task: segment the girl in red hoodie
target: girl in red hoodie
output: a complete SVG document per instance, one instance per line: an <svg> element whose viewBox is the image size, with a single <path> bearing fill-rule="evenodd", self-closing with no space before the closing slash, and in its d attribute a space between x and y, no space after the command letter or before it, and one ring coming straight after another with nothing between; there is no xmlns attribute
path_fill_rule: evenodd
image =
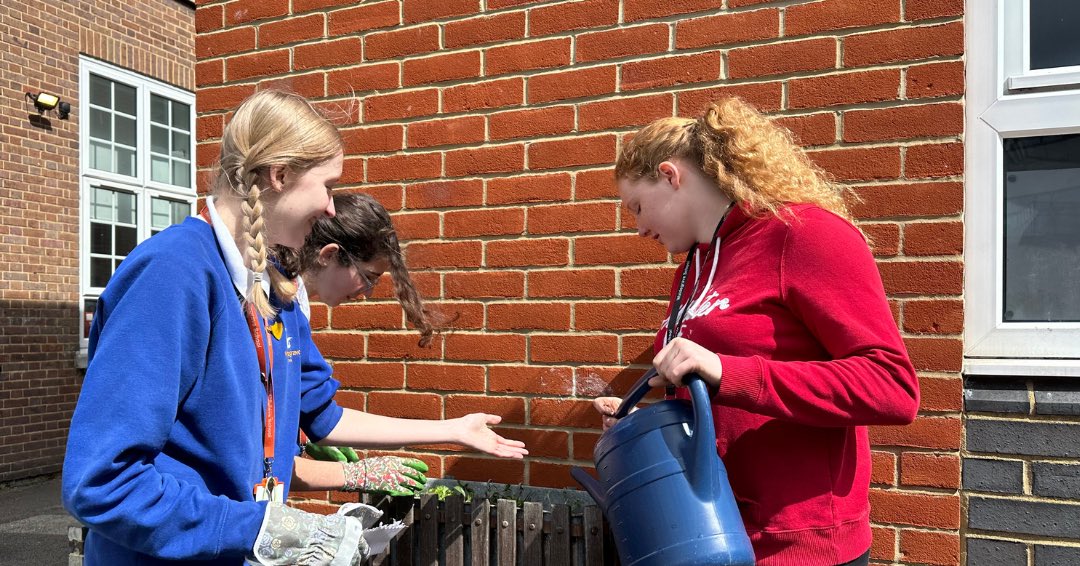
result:
<svg viewBox="0 0 1080 566"><path fill-rule="evenodd" d="M867 565L871 540L868 494L871 464L867 425L910 424L919 406L918 382L887 302L877 268L864 236L853 224L842 194L791 140L790 134L737 98L713 103L700 119L664 118L647 125L625 144L617 160L615 175L622 202L636 219L639 235L660 241L672 254L688 253L672 284L670 310L657 335L653 365L659 372L652 385L682 386L683 376L696 371L711 388L719 454L723 460L759 565ZM612 415L621 400L605 396L594 403L601 414ZM675 395L688 397L682 387Z"/></svg>

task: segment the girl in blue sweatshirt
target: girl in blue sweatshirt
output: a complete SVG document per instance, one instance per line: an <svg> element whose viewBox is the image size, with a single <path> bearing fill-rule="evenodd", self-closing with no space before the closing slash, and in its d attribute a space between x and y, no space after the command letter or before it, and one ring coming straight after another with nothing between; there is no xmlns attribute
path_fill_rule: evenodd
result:
<svg viewBox="0 0 1080 566"><path fill-rule="evenodd" d="M238 565L246 558L257 564L356 564L368 554L359 519L342 515L321 516L283 506L292 470L298 427L314 440L343 445L397 445L436 441L478 446L497 436L481 422L467 431L450 421L404 421L342 409L332 400L338 384L311 341L309 323L292 302L296 287L271 264L270 246L300 247L315 221L335 214L330 192L342 172L343 146L338 130L301 97L270 90L257 93L240 105L221 137L220 168L204 218L191 218L143 242L120 264L99 300L90 335L89 364L71 426L63 473L64 506L91 530L84 547L87 565L167 564L184 563ZM521 457L521 444L498 438L492 453Z"/></svg>

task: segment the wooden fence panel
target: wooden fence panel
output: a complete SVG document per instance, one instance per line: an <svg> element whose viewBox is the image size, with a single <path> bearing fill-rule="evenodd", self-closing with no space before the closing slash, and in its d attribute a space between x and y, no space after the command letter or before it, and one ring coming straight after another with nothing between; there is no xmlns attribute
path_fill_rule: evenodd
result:
<svg viewBox="0 0 1080 566"><path fill-rule="evenodd" d="M443 547L445 551L445 566L463 566L464 558L464 535L463 522L464 498L460 496L450 496L444 502L444 512Z"/></svg>
<svg viewBox="0 0 1080 566"><path fill-rule="evenodd" d="M515 501L500 499L497 504L498 550L498 566L514 566L516 562L516 554L517 526L516 513L517 507Z"/></svg>
<svg viewBox="0 0 1080 566"><path fill-rule="evenodd" d="M553 506L551 513L551 531L548 536L545 550L546 566L571 566L570 525L570 511L567 505L558 504Z"/></svg>
<svg viewBox="0 0 1080 566"><path fill-rule="evenodd" d="M490 548L490 521L491 505L486 499L478 503L474 502L473 507L471 529L471 566L489 566Z"/></svg>
<svg viewBox="0 0 1080 566"><path fill-rule="evenodd" d="M583 536L585 540L585 566L602 566L604 562L603 527L602 520L602 515L598 507L591 506L584 509L584 529Z"/></svg>
<svg viewBox="0 0 1080 566"><path fill-rule="evenodd" d="M543 504L535 502L523 502L523 546L522 550L523 566L542 566L542 540L544 521Z"/></svg>
<svg viewBox="0 0 1080 566"><path fill-rule="evenodd" d="M422 494L420 498L420 506L418 562L418 566L439 566L438 561L438 520L437 513L438 497L432 494Z"/></svg>

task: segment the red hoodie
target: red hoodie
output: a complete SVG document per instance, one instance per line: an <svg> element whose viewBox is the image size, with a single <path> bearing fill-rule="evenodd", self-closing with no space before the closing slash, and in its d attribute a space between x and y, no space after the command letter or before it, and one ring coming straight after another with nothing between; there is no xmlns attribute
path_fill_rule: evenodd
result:
<svg viewBox="0 0 1080 566"><path fill-rule="evenodd" d="M814 205L798 205L787 208L786 222L776 217L750 218L736 206L720 228L720 240L711 254L708 245L699 247L682 299L689 308L679 334L717 353L723 365L720 387L713 400L718 452L724 462L757 559L763 565L834 565L855 559L871 545L868 493L871 464L867 425L910 424L919 406L918 382L890 310L875 261L861 234L847 221ZM657 352L663 345L666 321L656 337ZM673 301L681 269L672 288Z"/></svg>

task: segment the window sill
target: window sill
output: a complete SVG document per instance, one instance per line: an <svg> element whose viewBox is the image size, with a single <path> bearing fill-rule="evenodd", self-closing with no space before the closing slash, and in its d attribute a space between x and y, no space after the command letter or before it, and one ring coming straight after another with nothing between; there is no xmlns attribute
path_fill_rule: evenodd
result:
<svg viewBox="0 0 1080 566"><path fill-rule="evenodd" d="M1004 359L966 358L963 363L963 375L1014 377L1080 377L1080 360L1072 359Z"/></svg>
<svg viewBox="0 0 1080 566"><path fill-rule="evenodd" d="M88 350L85 348L80 348L75 355L75 367L78 369L86 369L88 365Z"/></svg>

